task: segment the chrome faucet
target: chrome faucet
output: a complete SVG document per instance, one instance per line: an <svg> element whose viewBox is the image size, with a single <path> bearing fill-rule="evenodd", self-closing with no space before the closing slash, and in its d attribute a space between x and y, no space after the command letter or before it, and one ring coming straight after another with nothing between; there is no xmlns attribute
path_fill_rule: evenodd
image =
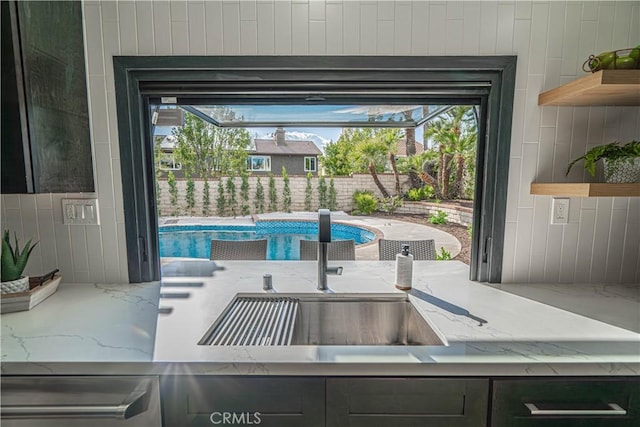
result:
<svg viewBox="0 0 640 427"><path fill-rule="evenodd" d="M331 241L331 226L330 211L327 209L318 209L318 280L317 289L323 291L329 290L327 283L327 275L341 275L344 267L328 267L328 245Z"/></svg>

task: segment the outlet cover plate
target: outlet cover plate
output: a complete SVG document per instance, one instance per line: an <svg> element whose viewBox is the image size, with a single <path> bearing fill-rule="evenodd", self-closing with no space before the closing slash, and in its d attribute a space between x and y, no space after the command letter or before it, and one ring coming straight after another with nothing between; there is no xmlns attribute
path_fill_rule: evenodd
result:
<svg viewBox="0 0 640 427"><path fill-rule="evenodd" d="M570 198L553 198L551 206L551 224L568 224Z"/></svg>

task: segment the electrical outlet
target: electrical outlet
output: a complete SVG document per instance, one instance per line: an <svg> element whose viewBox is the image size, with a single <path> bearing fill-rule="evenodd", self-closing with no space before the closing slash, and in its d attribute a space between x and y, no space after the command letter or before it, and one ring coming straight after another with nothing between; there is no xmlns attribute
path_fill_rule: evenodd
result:
<svg viewBox="0 0 640 427"><path fill-rule="evenodd" d="M567 224L569 216L569 198L553 198L551 207L551 224Z"/></svg>
<svg viewBox="0 0 640 427"><path fill-rule="evenodd" d="M99 225L97 203L97 199L62 199L63 223L67 225Z"/></svg>

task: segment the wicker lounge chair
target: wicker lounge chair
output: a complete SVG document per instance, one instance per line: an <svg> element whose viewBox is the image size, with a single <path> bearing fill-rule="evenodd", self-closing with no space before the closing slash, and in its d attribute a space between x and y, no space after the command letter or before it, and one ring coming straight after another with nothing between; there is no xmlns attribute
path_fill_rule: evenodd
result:
<svg viewBox="0 0 640 427"><path fill-rule="evenodd" d="M402 252L402 244L409 244L409 252L413 255L415 260L436 260L436 253L435 242L433 239L421 240L397 240L379 239L378 245L379 249L379 260L395 260L397 254Z"/></svg>
<svg viewBox="0 0 640 427"><path fill-rule="evenodd" d="M328 244L328 260L355 260L355 244L354 240L337 240L339 241L334 241ZM318 250L318 241L300 240L300 260L317 260Z"/></svg>
<svg viewBox="0 0 640 427"><path fill-rule="evenodd" d="M211 251L210 260L266 260L267 250L267 239L237 241L211 239Z"/></svg>

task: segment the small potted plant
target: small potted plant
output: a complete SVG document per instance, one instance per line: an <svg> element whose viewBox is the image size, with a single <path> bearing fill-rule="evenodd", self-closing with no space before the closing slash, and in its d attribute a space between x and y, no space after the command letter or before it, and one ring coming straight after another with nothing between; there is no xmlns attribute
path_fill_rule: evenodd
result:
<svg viewBox="0 0 640 427"><path fill-rule="evenodd" d="M591 176L595 176L597 160L603 159L604 168L605 182L610 183L631 183L640 182L640 141L632 141L622 146L617 142L594 147L585 154L569 163L566 173L568 175L573 165L580 160L584 160L584 167Z"/></svg>
<svg viewBox="0 0 640 427"><path fill-rule="evenodd" d="M1 253L0 257L1 269L0 273L1 277L1 286L0 290L2 294L7 294L12 293L29 291L29 280L28 276L21 276L27 264L30 255L37 243L31 244L32 240L28 241L22 250L20 250L17 237L14 234L15 246L12 246L8 230L5 230L2 242Z"/></svg>

